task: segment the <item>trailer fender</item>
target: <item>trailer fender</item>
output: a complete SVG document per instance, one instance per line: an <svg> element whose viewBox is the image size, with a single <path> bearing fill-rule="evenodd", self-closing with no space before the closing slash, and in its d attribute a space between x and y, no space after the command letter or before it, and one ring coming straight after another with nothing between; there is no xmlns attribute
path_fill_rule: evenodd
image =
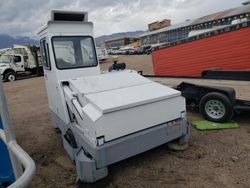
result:
<svg viewBox="0 0 250 188"><path fill-rule="evenodd" d="M193 103L198 106L201 113L206 119L211 121L218 122L223 122L227 121L231 119L233 115L233 106L236 104L235 91L233 88L227 87L208 86L202 85L198 85L185 82L183 82L177 86L176 89L180 91L181 91L183 97L185 97L187 105L189 105Z"/></svg>
<svg viewBox="0 0 250 188"><path fill-rule="evenodd" d="M191 104L193 102L198 105L203 96L204 96L209 93L213 92L217 92L225 95L226 96L227 96L233 106L236 102L236 97L235 91L233 88L227 87L209 86L203 85L199 85L186 82L183 82L174 88L178 89L177 90L181 91L182 95L182 96L186 98L187 104Z"/></svg>

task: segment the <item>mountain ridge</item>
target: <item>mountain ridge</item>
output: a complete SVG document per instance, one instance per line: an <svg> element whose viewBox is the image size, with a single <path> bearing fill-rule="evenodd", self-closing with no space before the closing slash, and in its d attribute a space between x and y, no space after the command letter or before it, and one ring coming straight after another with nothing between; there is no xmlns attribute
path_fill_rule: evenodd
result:
<svg viewBox="0 0 250 188"><path fill-rule="evenodd" d="M121 38L126 37L136 38L143 34L146 31L138 30L137 31L133 31L123 32L115 33L108 35L103 35L95 38L97 44L100 44L105 42L105 41L117 38Z"/></svg>
<svg viewBox="0 0 250 188"><path fill-rule="evenodd" d="M15 44L23 44L35 45L39 45L39 41L28 37L13 37L7 34L0 34L0 49L5 48L10 48ZM105 42L105 41L117 38L121 38L126 37L136 38L138 37L146 31L137 30L139 31L132 31L115 33L108 35L102 35L98 37L94 38L98 46L99 45Z"/></svg>
<svg viewBox="0 0 250 188"><path fill-rule="evenodd" d="M32 39L28 37L13 37L9 35L5 34L0 34L0 49L3 48L9 48L13 46L15 44L26 44L37 45L39 44L38 40Z"/></svg>

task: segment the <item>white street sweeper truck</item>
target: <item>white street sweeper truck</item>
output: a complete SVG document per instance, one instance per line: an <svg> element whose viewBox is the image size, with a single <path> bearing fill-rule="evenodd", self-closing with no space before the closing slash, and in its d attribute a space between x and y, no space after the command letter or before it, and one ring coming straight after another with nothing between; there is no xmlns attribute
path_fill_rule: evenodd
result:
<svg viewBox="0 0 250 188"><path fill-rule="evenodd" d="M78 178L84 182L94 182L108 175L107 167L112 164L143 152L169 142L174 142L181 145L188 143L189 133L189 126L186 119L186 113L185 100L178 91L151 81L132 70L121 70L123 66L116 63L107 72L101 72L98 61L93 34L93 23L88 21L88 14L84 12L52 11L51 18L42 29L38 33L40 40L44 71L44 75L48 94L49 106L53 121L55 127L60 129L64 146L71 159L75 161Z"/></svg>

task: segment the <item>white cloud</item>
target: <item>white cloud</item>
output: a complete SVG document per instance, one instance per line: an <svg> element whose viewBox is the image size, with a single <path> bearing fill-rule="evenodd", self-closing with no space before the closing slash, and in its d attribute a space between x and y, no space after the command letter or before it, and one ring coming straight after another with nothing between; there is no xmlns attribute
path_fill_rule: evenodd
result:
<svg viewBox="0 0 250 188"><path fill-rule="evenodd" d="M79 10L88 11L90 20L94 22L95 28L94 28L96 36L118 32L138 30L146 30L148 23L166 18L172 19L172 23L177 23L187 19L191 19L241 5L245 0L164 0L96 0L52 0L32 0L34 1L26 0L0 0L0 34L8 34L14 36L27 36L36 37L36 32L40 26L44 23L47 16L52 9L56 9Z"/></svg>

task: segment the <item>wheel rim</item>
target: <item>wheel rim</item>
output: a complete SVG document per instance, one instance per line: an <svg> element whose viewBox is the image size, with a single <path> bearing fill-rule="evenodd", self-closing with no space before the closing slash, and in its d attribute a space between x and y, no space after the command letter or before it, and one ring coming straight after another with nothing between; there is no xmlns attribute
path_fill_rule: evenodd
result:
<svg viewBox="0 0 250 188"><path fill-rule="evenodd" d="M213 99L208 101L207 102L205 106L205 111L207 115L214 119L218 119L222 118L225 114L226 112L226 108L224 104L221 101Z"/></svg>
<svg viewBox="0 0 250 188"><path fill-rule="evenodd" d="M8 78L9 81L14 81L15 80L15 76L13 75L9 75Z"/></svg>

